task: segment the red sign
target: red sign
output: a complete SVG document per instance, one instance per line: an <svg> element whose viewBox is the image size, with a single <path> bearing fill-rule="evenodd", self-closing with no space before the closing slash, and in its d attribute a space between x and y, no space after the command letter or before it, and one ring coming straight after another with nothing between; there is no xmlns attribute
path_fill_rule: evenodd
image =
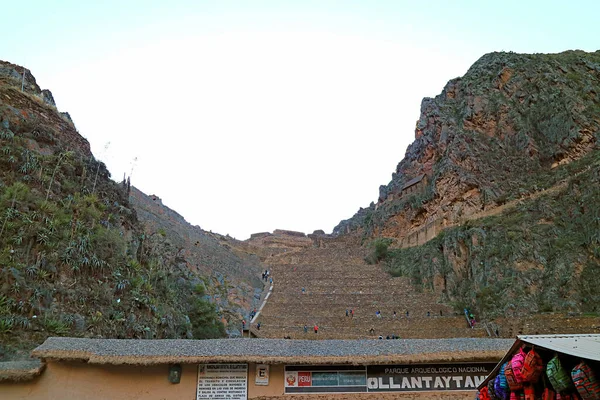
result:
<svg viewBox="0 0 600 400"><path fill-rule="evenodd" d="M311 372L307 372L299 371L298 374L298 386L311 386Z"/></svg>

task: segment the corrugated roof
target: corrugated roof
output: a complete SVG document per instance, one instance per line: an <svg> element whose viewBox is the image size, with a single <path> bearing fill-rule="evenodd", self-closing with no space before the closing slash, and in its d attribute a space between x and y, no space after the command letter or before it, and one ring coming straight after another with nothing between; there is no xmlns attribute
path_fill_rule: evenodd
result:
<svg viewBox="0 0 600 400"><path fill-rule="evenodd" d="M516 338L526 343L574 356L581 357L586 359L600 361L600 334L573 334L569 335L521 335Z"/></svg>
<svg viewBox="0 0 600 400"><path fill-rule="evenodd" d="M180 339L148 340L68 338L53 337L48 339L31 353L34 356L46 359L67 360L80 360L96 364L135 364L142 365L176 363L240 362L312 364L370 364L469 361L495 361L502 357L513 340L467 338L449 339L361 340L309 340L253 339L244 338L234 339L187 340Z"/></svg>
<svg viewBox="0 0 600 400"><path fill-rule="evenodd" d="M510 349L504 356L484 381L479 385L478 390L487 385L489 380L495 378L503 364L512 358L513 354L524 344L529 344L566 354L591 360L600 361L600 334L558 334L556 335L519 335Z"/></svg>

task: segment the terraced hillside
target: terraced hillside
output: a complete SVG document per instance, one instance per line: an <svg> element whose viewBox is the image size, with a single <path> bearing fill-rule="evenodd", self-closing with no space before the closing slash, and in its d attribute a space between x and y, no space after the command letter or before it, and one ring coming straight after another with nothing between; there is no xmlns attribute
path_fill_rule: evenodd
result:
<svg viewBox="0 0 600 400"><path fill-rule="evenodd" d="M482 328L470 329L463 315L454 314L450 306L438 302L438 297L430 292L417 291L408 278L401 277L393 278L378 265L369 265L363 260L369 250L361 247L355 236L321 239L318 247L312 247L285 252L267 259L274 280L272 294L253 325L253 332L261 337L279 338L289 336L293 338L320 339L364 338L396 335L402 338L428 338L480 336L487 335ZM354 317L346 316L346 310L354 310ZM320 331L315 335L313 328L316 323ZM261 329L256 331L256 325L260 321ZM381 317L376 317L376 311L381 311ZM306 324L308 332L303 331ZM395 310L398 316L393 316Z"/></svg>

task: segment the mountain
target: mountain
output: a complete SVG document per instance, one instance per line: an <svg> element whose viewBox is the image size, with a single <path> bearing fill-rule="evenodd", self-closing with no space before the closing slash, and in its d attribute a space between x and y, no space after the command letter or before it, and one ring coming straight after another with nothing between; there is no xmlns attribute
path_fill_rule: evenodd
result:
<svg viewBox="0 0 600 400"><path fill-rule="evenodd" d="M445 336L465 329L460 314L466 306L484 320L496 322L507 335L521 331L536 332L529 319L544 313L550 331L565 324L564 316L579 315L569 327L573 333L599 326L600 236L600 52L570 51L558 54L489 53L477 61L463 77L451 80L437 97L423 100L414 140L386 186L381 186L378 200L335 227L333 237L317 231L310 235L286 230L256 234L243 242L189 225L181 215L164 205L158 196L144 194L126 181L114 182L104 164L96 159L68 113L59 112L51 92L40 88L30 71L0 60L0 360L19 357L51 335L127 338L203 338L239 334L239 321L260 302L265 284L257 278L264 268L273 268L275 288L263 315L265 335L304 334L301 325L321 319L341 335L368 335L361 321L370 321L373 309L394 312L398 298L423 320L433 312L451 323ZM345 330L343 310L354 306L359 313L351 330ZM406 325L404 335L418 338L428 333ZM365 257L367 243L374 251ZM389 329L386 320L377 328Z"/></svg>
<svg viewBox="0 0 600 400"><path fill-rule="evenodd" d="M490 318L550 311L598 314L600 301L597 290L600 273L600 52L568 51L558 54L489 53L480 58L463 77L451 79L438 97L423 99L415 131L415 139L398 165L389 184L381 186L378 200L334 228L335 235L358 233L367 241L375 240L380 250L379 256L393 275L409 276L417 286L433 289L458 308L469 307Z"/></svg>
<svg viewBox="0 0 600 400"><path fill-rule="evenodd" d="M224 336L229 319L237 320L255 304L262 288L258 258L222 245L220 239L186 223L182 217L131 187L128 181L118 183L112 180L104 164L93 156L88 141L79 134L69 114L58 111L51 91L40 89L33 75L22 67L0 60L0 360L22 356L49 336L68 336L124 338L200 338ZM235 324L228 333L235 335Z"/></svg>

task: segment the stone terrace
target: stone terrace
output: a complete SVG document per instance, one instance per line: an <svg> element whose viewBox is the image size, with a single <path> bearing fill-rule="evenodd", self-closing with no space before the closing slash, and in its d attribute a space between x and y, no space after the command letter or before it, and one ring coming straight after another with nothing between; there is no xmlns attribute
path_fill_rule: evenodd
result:
<svg viewBox="0 0 600 400"><path fill-rule="evenodd" d="M363 260L368 252L347 238L321 239L314 241L320 247L311 247L284 252L267 259L274 282L274 289L267 303L253 325L252 330L258 337L281 338L288 336L295 339L350 339L384 337L394 334L402 338L482 337L486 333L481 329L470 329L463 315L455 315L449 306L438 302L434 293L420 292L405 278L393 278L378 265L369 265ZM346 317L346 309L354 309L354 318ZM313 332L315 322L319 327L318 335ZM261 323L260 331L255 330L257 321ZM381 318L376 317L376 310L381 310ZM308 332L304 333L303 326L308 325ZM394 310L398 316L393 317ZM370 333L372 327L375 333Z"/></svg>

